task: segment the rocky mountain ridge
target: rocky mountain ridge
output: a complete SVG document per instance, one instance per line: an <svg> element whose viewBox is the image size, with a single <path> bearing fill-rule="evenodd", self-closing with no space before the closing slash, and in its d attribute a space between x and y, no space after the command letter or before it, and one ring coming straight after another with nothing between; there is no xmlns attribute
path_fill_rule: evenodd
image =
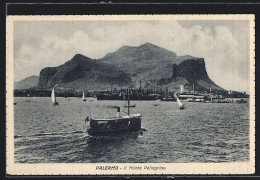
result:
<svg viewBox="0 0 260 180"><path fill-rule="evenodd" d="M209 77L206 70L204 58L199 58L191 56L178 56L173 52L149 43L147 43L137 47L124 46L120 48L115 52L109 53L100 59L94 60L80 54L76 54L72 59L57 67L47 67L41 70L37 87L40 88L50 88L54 86L67 87L72 87L76 89L100 89L98 90L109 89L115 87L151 88L167 86L177 90L180 85L191 86L194 84L198 89L210 89L222 90L222 88L216 85Z"/></svg>
<svg viewBox="0 0 260 180"><path fill-rule="evenodd" d="M32 76L28 77L20 81L14 83L14 88L17 89L27 89L32 88L36 86L37 86L39 78L38 76Z"/></svg>

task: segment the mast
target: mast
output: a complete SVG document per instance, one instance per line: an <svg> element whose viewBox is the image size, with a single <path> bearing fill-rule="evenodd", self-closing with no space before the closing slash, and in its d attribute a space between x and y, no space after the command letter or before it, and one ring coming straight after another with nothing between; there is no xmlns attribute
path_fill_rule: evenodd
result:
<svg viewBox="0 0 260 180"><path fill-rule="evenodd" d="M111 95L112 97L113 88L113 84L112 82L111 89Z"/></svg>
<svg viewBox="0 0 260 180"><path fill-rule="evenodd" d="M166 101L168 101L168 87L166 85Z"/></svg>
<svg viewBox="0 0 260 180"><path fill-rule="evenodd" d="M212 101L212 96L211 89L210 87L210 91L211 103Z"/></svg>
<svg viewBox="0 0 260 180"><path fill-rule="evenodd" d="M128 101L128 116L129 114L129 89L127 89Z"/></svg>

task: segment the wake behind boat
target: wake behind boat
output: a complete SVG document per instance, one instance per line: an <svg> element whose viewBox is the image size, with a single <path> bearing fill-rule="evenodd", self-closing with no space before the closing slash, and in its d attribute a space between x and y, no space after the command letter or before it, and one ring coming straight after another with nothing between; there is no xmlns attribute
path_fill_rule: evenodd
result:
<svg viewBox="0 0 260 180"><path fill-rule="evenodd" d="M117 109L117 117L112 118L96 119L87 117L84 122L89 122L89 127L87 130L88 134L92 136L106 136L111 135L124 133L133 132L141 130L141 113L135 114L130 114L129 111L129 105L128 107L128 111L127 115L121 116L120 115L120 107L116 106L112 106ZM129 100L129 92L128 94L128 102Z"/></svg>

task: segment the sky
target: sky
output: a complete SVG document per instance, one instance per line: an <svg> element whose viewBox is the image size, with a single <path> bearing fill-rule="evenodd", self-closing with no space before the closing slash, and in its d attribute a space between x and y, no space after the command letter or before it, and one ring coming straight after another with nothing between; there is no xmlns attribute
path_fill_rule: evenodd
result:
<svg viewBox="0 0 260 180"><path fill-rule="evenodd" d="M115 51L124 45L133 46L138 46L148 42L174 52L179 56L188 55L204 58L209 77L218 85L226 90L243 91L249 92L249 21L243 20L216 20L212 21L208 20L204 21L200 20L183 20L179 21L171 20L116 21L93 21L84 20L80 21L14 21L14 80L16 82L33 75L39 76L40 70L46 67L54 67L63 64L72 58L75 54L79 53L94 59L98 59L104 57L107 53Z"/></svg>

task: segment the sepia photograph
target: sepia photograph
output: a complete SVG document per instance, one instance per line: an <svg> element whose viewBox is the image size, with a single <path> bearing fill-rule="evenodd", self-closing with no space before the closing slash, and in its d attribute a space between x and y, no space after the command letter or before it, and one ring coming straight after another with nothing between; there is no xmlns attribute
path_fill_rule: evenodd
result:
<svg viewBox="0 0 260 180"><path fill-rule="evenodd" d="M7 16L7 75L6 95L7 109L6 136L7 166L7 173L14 175L71 174L228 174L254 174L255 141L254 132L255 113L254 64L254 15L142 15L68 16Z"/></svg>

